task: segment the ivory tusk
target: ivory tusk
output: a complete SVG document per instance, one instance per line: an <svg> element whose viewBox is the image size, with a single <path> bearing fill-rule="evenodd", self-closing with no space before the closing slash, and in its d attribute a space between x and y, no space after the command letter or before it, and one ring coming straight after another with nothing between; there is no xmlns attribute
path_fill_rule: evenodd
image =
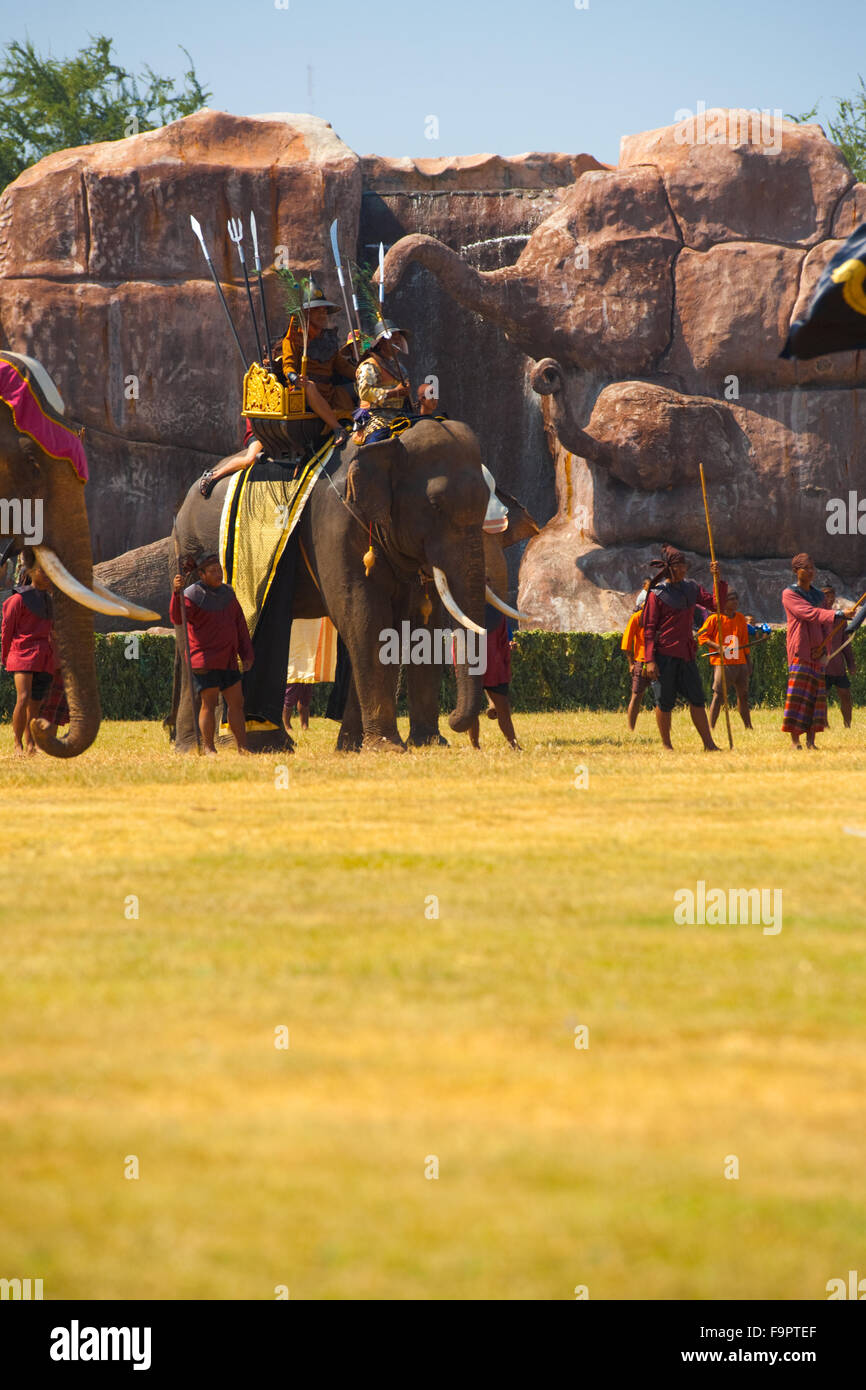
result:
<svg viewBox="0 0 866 1390"><path fill-rule="evenodd" d="M439 567L432 566L435 585L445 607L453 618L469 630L481 635L487 634L485 628L477 624L466 616L462 611L451 593L445 573Z"/></svg>
<svg viewBox="0 0 866 1390"><path fill-rule="evenodd" d="M123 606L126 615L132 619L154 622L161 620L161 615L153 611L135 604L94 580L92 586L94 593L99 595Z"/></svg>
<svg viewBox="0 0 866 1390"><path fill-rule="evenodd" d="M509 605L495 594L489 586L486 586L485 594L487 602L496 608L507 616L520 621L527 622L532 621L528 614L523 613Z"/></svg>
<svg viewBox="0 0 866 1390"><path fill-rule="evenodd" d="M39 563L51 581L61 590L76 602L89 609L112 616L126 616L126 611L119 602L96 594L75 578L66 568L52 549L44 545L33 547Z"/></svg>

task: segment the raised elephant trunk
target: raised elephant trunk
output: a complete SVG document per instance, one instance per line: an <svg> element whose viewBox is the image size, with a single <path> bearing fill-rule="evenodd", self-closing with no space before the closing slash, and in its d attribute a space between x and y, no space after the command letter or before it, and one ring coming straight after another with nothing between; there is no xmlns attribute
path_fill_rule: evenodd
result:
<svg viewBox="0 0 866 1390"><path fill-rule="evenodd" d="M528 297L526 285L517 265L482 273L469 265L453 250L435 238L421 234L413 234L402 238L392 246L385 257L384 272L386 291L396 287L410 264L414 262L433 273L453 299L488 320L497 322L515 343L527 339L527 323L532 317L534 305Z"/></svg>
<svg viewBox="0 0 866 1390"><path fill-rule="evenodd" d="M77 603L64 592L55 589L55 640L63 672L64 685L69 707L70 719L68 735L61 740L49 731L49 725L41 718L32 722L31 731L40 749L54 758L73 758L84 752L94 741L102 720L95 666L93 612ZM76 521L67 515L64 519L66 526L63 548L63 564L76 580L89 589L92 581L92 556L86 515ZM84 512L83 494L78 503Z"/></svg>

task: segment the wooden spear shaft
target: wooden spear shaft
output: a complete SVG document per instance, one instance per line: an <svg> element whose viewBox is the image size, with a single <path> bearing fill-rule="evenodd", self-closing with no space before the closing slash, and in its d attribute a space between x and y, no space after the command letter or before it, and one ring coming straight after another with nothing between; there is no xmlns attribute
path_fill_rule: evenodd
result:
<svg viewBox="0 0 866 1390"><path fill-rule="evenodd" d="M718 576L714 571L713 578L717 618L717 634L719 650L723 704L724 708L729 749L733 748L732 730L730 716L725 668L724 638L723 634L722 615L719 595ZM711 560L715 565L715 552L709 512L703 464L699 462L699 468Z"/></svg>

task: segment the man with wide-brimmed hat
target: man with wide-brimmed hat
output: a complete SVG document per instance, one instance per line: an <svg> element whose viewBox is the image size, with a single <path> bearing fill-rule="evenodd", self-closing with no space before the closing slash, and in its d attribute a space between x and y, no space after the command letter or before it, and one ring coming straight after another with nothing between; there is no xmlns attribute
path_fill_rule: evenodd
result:
<svg viewBox="0 0 866 1390"><path fill-rule="evenodd" d="M355 363L338 347L335 333L328 328L329 314L338 307L326 298L311 276L302 307L307 330L306 373L303 372L304 346L304 327L298 314L293 314L282 343L282 370L287 383L304 385L309 407L339 436L345 437L338 417L350 418L356 406L350 390L334 380L341 376L351 383L355 370Z"/></svg>
<svg viewBox="0 0 866 1390"><path fill-rule="evenodd" d="M411 387L400 360L400 356L408 356L409 332L386 320L378 319L370 345L355 373L356 388L359 398L359 409L355 416L356 430L354 437L357 442L373 442L388 435L388 424L398 415L409 415L412 411ZM439 401L430 395L427 385L421 385L417 391L418 412L424 415L433 414Z"/></svg>

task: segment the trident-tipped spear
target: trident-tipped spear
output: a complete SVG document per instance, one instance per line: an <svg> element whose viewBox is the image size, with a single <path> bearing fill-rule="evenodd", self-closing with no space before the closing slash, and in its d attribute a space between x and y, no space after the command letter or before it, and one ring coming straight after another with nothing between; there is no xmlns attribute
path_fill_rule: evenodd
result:
<svg viewBox="0 0 866 1390"><path fill-rule="evenodd" d="M243 272L247 295L258 351L259 362L263 364L264 357L257 318L255 313L243 246L243 238L244 232L242 220L238 218L229 218L227 224L229 237L233 241L237 248Z"/></svg>
<svg viewBox="0 0 866 1390"><path fill-rule="evenodd" d="M352 321L347 297L345 281L339 246L338 231L338 219L334 219L330 227L330 239L341 291L350 331L352 331ZM352 287L353 300L355 304L358 338L352 332L352 346L356 364L360 362L360 349L359 345L360 331L360 321L357 311L357 301L354 295L354 287Z"/></svg>
<svg viewBox="0 0 866 1390"><path fill-rule="evenodd" d="M266 340L266 350L270 355L271 349L271 338L269 326L260 257L257 236L257 226L254 212L250 212L250 224L254 250L254 267L257 275L261 298Z"/></svg>
<svg viewBox="0 0 866 1390"><path fill-rule="evenodd" d="M191 215L190 220L192 228L199 242L209 268L236 343L241 360L244 373L246 373L248 365L245 354L214 267L205 243L201 227L197 219Z"/></svg>

